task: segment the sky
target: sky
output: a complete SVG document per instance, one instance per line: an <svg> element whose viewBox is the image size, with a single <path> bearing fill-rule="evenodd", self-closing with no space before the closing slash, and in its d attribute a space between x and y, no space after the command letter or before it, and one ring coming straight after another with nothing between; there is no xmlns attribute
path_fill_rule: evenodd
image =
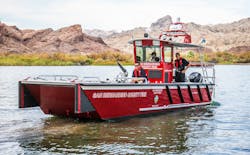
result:
<svg viewBox="0 0 250 155"><path fill-rule="evenodd" d="M250 17L250 0L0 0L0 21L11 25L15 25L22 29L30 28L31 29L38 29L51 28L56 29L75 24L81 24L84 29L91 29L114 30L119 31L131 29L138 27L149 27L151 23L155 22L158 19L167 15L171 15L174 21L179 16L183 22L194 22L200 24L210 24L227 23Z"/></svg>

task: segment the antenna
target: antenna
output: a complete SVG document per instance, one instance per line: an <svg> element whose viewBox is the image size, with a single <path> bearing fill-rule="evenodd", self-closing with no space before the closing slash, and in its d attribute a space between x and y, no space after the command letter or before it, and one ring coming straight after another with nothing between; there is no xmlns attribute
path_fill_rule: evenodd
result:
<svg viewBox="0 0 250 155"><path fill-rule="evenodd" d="M131 40L135 39L134 38L134 34L135 33L131 32Z"/></svg>
<svg viewBox="0 0 250 155"><path fill-rule="evenodd" d="M177 17L176 22L179 23L180 23L180 17Z"/></svg>
<svg viewBox="0 0 250 155"><path fill-rule="evenodd" d="M202 36L200 43L201 44L206 44L206 39L203 37Z"/></svg>

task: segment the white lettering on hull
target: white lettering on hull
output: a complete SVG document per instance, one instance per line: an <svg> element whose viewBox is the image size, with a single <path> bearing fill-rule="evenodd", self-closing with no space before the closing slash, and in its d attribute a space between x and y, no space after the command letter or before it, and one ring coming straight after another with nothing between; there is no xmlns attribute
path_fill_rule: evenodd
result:
<svg viewBox="0 0 250 155"><path fill-rule="evenodd" d="M162 94L163 89L154 89L152 90L153 94Z"/></svg>
<svg viewBox="0 0 250 155"><path fill-rule="evenodd" d="M93 93L92 98L142 98L147 97L147 92L96 92L98 93Z"/></svg>

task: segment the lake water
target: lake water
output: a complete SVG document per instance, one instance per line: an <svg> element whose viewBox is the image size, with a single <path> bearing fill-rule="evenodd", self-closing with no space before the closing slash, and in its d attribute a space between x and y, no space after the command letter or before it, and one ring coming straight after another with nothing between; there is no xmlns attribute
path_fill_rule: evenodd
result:
<svg viewBox="0 0 250 155"><path fill-rule="evenodd" d="M96 66L56 67L0 67L0 154L87 154L238 154L250 154L250 66L238 65L230 65L226 66L220 65L216 67L217 84L215 98L217 106L190 109L167 113L162 115L146 117L137 117L117 122L85 122L69 119L55 117L43 114L39 108L18 109L18 81L27 77L43 74L71 74L81 76L99 76L103 79L113 77L119 73L119 68L115 66L103 67ZM131 75L133 67L126 67Z"/></svg>

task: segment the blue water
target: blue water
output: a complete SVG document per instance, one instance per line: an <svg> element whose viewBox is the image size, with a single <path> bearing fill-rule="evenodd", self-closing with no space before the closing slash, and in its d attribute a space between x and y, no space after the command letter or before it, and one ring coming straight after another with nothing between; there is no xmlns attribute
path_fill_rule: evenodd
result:
<svg viewBox="0 0 250 155"><path fill-rule="evenodd" d="M72 74L80 76L99 76L103 79L113 77L119 73L119 68L115 66L103 67L94 66L76 67L0 67L0 154L250 154L250 81L250 66L245 65L230 65L226 66L220 65L216 67L216 83L215 106L196 108L174 112L156 116L131 118L127 120L116 122L87 122L44 115L39 108L18 109L17 82L21 79L31 76L42 74ZM133 67L126 67L131 75Z"/></svg>

